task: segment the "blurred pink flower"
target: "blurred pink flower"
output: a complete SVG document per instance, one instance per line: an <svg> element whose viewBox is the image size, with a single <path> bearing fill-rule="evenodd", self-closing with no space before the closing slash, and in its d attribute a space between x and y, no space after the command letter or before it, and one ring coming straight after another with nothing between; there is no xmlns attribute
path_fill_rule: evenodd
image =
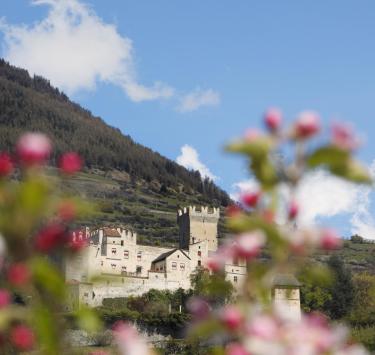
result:
<svg viewBox="0 0 375 355"><path fill-rule="evenodd" d="M331 138L332 144L342 149L351 151L352 150L356 149L359 145L359 140L355 135L353 129L349 124L343 123L334 123L332 126L332 133Z"/></svg>
<svg viewBox="0 0 375 355"><path fill-rule="evenodd" d="M254 317L251 321L247 326L247 333L251 336L258 337L264 340L274 340L279 337L279 332L278 325L275 319L268 315L259 315Z"/></svg>
<svg viewBox="0 0 375 355"><path fill-rule="evenodd" d="M232 331L236 330L240 327L243 322L244 318L242 313L237 307L232 305L228 305L222 309L219 316L221 321L228 329Z"/></svg>
<svg viewBox="0 0 375 355"><path fill-rule="evenodd" d="M12 329L10 333L10 338L13 345L18 349L22 351L30 350L34 345L35 341L35 337L33 332L28 326L22 325L17 325L12 328Z"/></svg>
<svg viewBox="0 0 375 355"><path fill-rule="evenodd" d="M233 245L234 251L234 256L248 260L255 257L260 253L261 246L262 248L265 243L266 239L264 233L260 231L256 231L249 233L241 234L236 238L234 246Z"/></svg>
<svg viewBox="0 0 375 355"><path fill-rule="evenodd" d="M115 340L119 348L122 355L150 355L151 353L146 343L140 336L135 328L131 325L121 321L115 323L113 328L113 332Z"/></svg>
<svg viewBox="0 0 375 355"><path fill-rule="evenodd" d="M22 135L18 141L16 149L17 149L17 153L20 160L25 166L38 165L44 163L50 155L52 149L50 141L44 134L40 133L27 133Z"/></svg>
<svg viewBox="0 0 375 355"><path fill-rule="evenodd" d="M9 282L15 286L22 286L29 282L31 275L29 270L27 266L23 263L14 263L9 266L7 274L7 278Z"/></svg>
<svg viewBox="0 0 375 355"><path fill-rule="evenodd" d="M261 132L259 130L253 129L249 129L245 132L245 136L244 137L246 141L251 142L258 139L259 138L263 136Z"/></svg>
<svg viewBox="0 0 375 355"><path fill-rule="evenodd" d="M296 137L296 138L303 139L309 138L316 134L320 131L320 119L317 113L310 111L305 111L301 113L300 113L294 125L294 129Z"/></svg>
<svg viewBox="0 0 375 355"><path fill-rule="evenodd" d="M254 191L256 192L251 192L245 193L242 195L241 195L240 199L245 206L250 207L255 207L258 203L261 196L261 192L259 191Z"/></svg>
<svg viewBox="0 0 375 355"><path fill-rule="evenodd" d="M80 156L77 153L73 152L69 152L62 155L59 161L59 167L62 171L64 173L69 175L77 172L81 169L82 165L82 160Z"/></svg>
<svg viewBox="0 0 375 355"><path fill-rule="evenodd" d="M266 112L264 116L264 121L266 126L271 132L275 132L276 131L280 128L282 121L282 114L280 110L275 108L271 108L266 111Z"/></svg>
<svg viewBox="0 0 375 355"><path fill-rule="evenodd" d="M11 300L11 296L8 290L4 289L0 289L0 308L3 308L9 305Z"/></svg>
<svg viewBox="0 0 375 355"><path fill-rule="evenodd" d="M3 153L0 153L0 177L4 177L10 175L14 169L13 163L9 154L5 152L1 152Z"/></svg>
<svg viewBox="0 0 375 355"><path fill-rule="evenodd" d="M58 246L64 244L65 240L66 241L64 228L58 223L53 223L48 225L41 230L36 237L35 242L35 246L38 251L46 253L50 251Z"/></svg>
<svg viewBox="0 0 375 355"><path fill-rule="evenodd" d="M288 210L288 216L289 220L294 220L297 216L299 211L299 207L298 203L294 200L292 200L289 205Z"/></svg>
<svg viewBox="0 0 375 355"><path fill-rule="evenodd" d="M227 345L225 353L227 355L250 355L250 354L245 348L242 344L238 343L231 343Z"/></svg>
<svg viewBox="0 0 375 355"><path fill-rule="evenodd" d="M194 296L188 299L187 304L188 305L186 305L189 312L191 313L195 320L202 320L208 317L208 316L210 312L210 307L208 303L202 298L200 297Z"/></svg>
<svg viewBox="0 0 375 355"><path fill-rule="evenodd" d="M340 237L334 230L330 229L326 229L322 230L321 235L320 246L324 249L328 250L332 250L340 248L342 244L342 241Z"/></svg>

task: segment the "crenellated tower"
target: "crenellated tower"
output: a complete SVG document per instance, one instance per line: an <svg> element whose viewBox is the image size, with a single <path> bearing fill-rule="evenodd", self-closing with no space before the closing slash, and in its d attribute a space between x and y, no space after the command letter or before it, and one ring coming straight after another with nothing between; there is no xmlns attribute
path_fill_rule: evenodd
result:
<svg viewBox="0 0 375 355"><path fill-rule="evenodd" d="M208 251L213 252L217 250L218 243L217 239L218 235L218 223L220 216L220 208L215 208L190 206L177 210L177 222L179 226L179 241L181 249L189 249L189 245L191 245L206 240L208 244Z"/></svg>

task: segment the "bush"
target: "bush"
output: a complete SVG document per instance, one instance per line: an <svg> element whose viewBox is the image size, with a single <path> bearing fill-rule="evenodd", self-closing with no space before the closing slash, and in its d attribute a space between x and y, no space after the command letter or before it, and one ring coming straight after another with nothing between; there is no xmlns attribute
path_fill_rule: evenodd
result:
<svg viewBox="0 0 375 355"><path fill-rule="evenodd" d="M366 346L370 351L374 351L375 349L375 326L370 326L372 327L354 328L352 330L352 336L356 342L359 342Z"/></svg>

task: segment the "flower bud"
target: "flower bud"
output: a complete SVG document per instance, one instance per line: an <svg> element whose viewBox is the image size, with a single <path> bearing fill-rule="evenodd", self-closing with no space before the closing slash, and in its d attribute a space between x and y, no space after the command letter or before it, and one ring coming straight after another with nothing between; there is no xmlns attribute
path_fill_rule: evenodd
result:
<svg viewBox="0 0 375 355"><path fill-rule="evenodd" d="M220 319L225 326L230 330L233 331L238 329L241 325L243 321L243 316L239 309L237 307L229 305L222 309L220 316Z"/></svg>
<svg viewBox="0 0 375 355"><path fill-rule="evenodd" d="M332 131L331 140L332 144L342 149L350 151L356 149L359 145L359 141L355 135L354 135L352 127L350 125L343 123L334 123L332 126Z"/></svg>
<svg viewBox="0 0 375 355"><path fill-rule="evenodd" d="M11 296L8 290L4 289L0 289L0 309L5 307L9 305L11 300Z"/></svg>
<svg viewBox="0 0 375 355"><path fill-rule="evenodd" d="M321 237L320 242L321 247L326 250L332 250L340 248L342 243L341 239L334 230L328 229L324 230L323 230Z"/></svg>
<svg viewBox="0 0 375 355"><path fill-rule="evenodd" d="M227 345L225 353L227 355L250 355L250 354L242 344L236 343L231 343Z"/></svg>
<svg viewBox="0 0 375 355"><path fill-rule="evenodd" d="M309 138L316 134L320 131L320 119L318 115L314 112L308 111L304 111L298 117L294 127L295 131L296 138L303 139Z"/></svg>
<svg viewBox="0 0 375 355"><path fill-rule="evenodd" d="M12 328L10 335L10 338L13 345L18 349L22 351L26 351L31 349L34 345L35 341L35 337L33 331L28 327L24 325L17 325Z"/></svg>
<svg viewBox="0 0 375 355"><path fill-rule="evenodd" d="M44 134L40 133L27 133L22 135L18 141L16 149L17 150L17 154L22 164L28 166L44 164L50 155L51 151L51 145L50 141Z"/></svg>
<svg viewBox="0 0 375 355"><path fill-rule="evenodd" d="M48 225L42 229L36 237L35 242L35 246L38 251L46 253L50 251L60 245L64 244L65 240L65 231L63 227L56 223Z"/></svg>
<svg viewBox="0 0 375 355"><path fill-rule="evenodd" d="M73 152L69 152L62 155L62 156L59 161L59 167L62 171L64 173L69 175L73 174L77 172L81 169L82 165L82 161L80 157L77 153Z"/></svg>
<svg viewBox="0 0 375 355"><path fill-rule="evenodd" d="M263 233L258 231L259 232L254 232L250 233L242 234L237 237L236 242L234 248L235 249L234 253L236 257L241 258L248 260L254 258L259 255L261 247L265 244L265 237Z"/></svg>
<svg viewBox="0 0 375 355"><path fill-rule="evenodd" d="M264 116L264 122L267 128L272 132L276 132L280 128L282 121L282 115L280 110L274 108L270 108L272 109L267 110Z"/></svg>
<svg viewBox="0 0 375 355"><path fill-rule="evenodd" d="M288 216L289 220L294 220L297 216L299 211L299 207L296 201L292 200L289 206L288 212Z"/></svg>
<svg viewBox="0 0 375 355"><path fill-rule="evenodd" d="M255 191L257 192L252 192L246 193L241 196L241 200L245 206L246 205L248 207L255 207L258 203L261 196L261 192L259 191Z"/></svg>
<svg viewBox="0 0 375 355"><path fill-rule="evenodd" d="M11 158L9 154L5 152L1 153L0 154L0 177L4 177L10 175L14 169L14 167Z"/></svg>
<svg viewBox="0 0 375 355"><path fill-rule="evenodd" d="M27 267L24 263L16 263L10 265L8 270L7 277L8 281L13 285L16 286L23 286L27 283L29 282L31 276L29 271Z"/></svg>

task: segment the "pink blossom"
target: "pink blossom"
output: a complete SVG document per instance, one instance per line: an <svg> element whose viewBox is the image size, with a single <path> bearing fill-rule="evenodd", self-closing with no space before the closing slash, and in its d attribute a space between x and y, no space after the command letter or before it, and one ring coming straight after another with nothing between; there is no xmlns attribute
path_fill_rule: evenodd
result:
<svg viewBox="0 0 375 355"><path fill-rule="evenodd" d="M239 343L230 343L226 348L226 355L250 355L250 353L246 350L244 346Z"/></svg>
<svg viewBox="0 0 375 355"><path fill-rule="evenodd" d="M38 251L46 253L50 251L58 246L64 244L65 240L66 241L64 228L59 224L55 223L51 223L53 224L48 225L41 230L36 237L35 242L35 246Z"/></svg>
<svg viewBox="0 0 375 355"><path fill-rule="evenodd" d="M3 308L9 305L11 300L11 296L8 290L4 289L0 289L0 308Z"/></svg>
<svg viewBox="0 0 375 355"><path fill-rule="evenodd" d="M259 337L264 340L275 340L279 335L279 326L276 320L272 317L268 315L258 315L252 319L251 323L247 327L247 333L251 336Z"/></svg>
<svg viewBox="0 0 375 355"><path fill-rule="evenodd" d="M259 253L261 248L265 243L265 237L263 233L259 231L254 231L256 232L241 234L236 238L236 242L234 248L234 252L237 257L249 260L250 259L256 257Z"/></svg>
<svg viewBox="0 0 375 355"><path fill-rule="evenodd" d="M229 305L224 308L221 311L220 315L220 319L225 326L230 330L233 331L238 329L241 325L243 321L243 316L241 312L237 307L230 305Z"/></svg>
<svg viewBox="0 0 375 355"><path fill-rule="evenodd" d="M273 108L269 108L266 112L264 116L264 121L266 126L271 132L275 132L276 131L280 128L282 121L282 114L280 110Z"/></svg>
<svg viewBox="0 0 375 355"><path fill-rule="evenodd" d="M250 129L245 132L245 140L249 142L252 142L262 137L262 133L258 130L254 129Z"/></svg>
<svg viewBox="0 0 375 355"><path fill-rule="evenodd" d="M233 217L240 214L242 211L241 207L235 204L232 204L226 208L225 212L228 217Z"/></svg>
<svg viewBox="0 0 375 355"><path fill-rule="evenodd" d="M221 255L218 253L213 254L213 255L206 259L205 264L208 269L214 272L218 272L222 270L224 268L225 264L225 258Z"/></svg>
<svg viewBox="0 0 375 355"><path fill-rule="evenodd" d="M203 298L194 296L190 298L189 299L187 303L187 308L188 310L196 320L200 320L204 319L208 317L210 310L210 306Z"/></svg>
<svg viewBox="0 0 375 355"><path fill-rule="evenodd" d="M23 164L27 166L38 165L43 163L47 160L50 155L51 151L51 145L50 141L44 134L40 133L26 133L19 138L17 145L17 153L20 160Z"/></svg>
<svg viewBox="0 0 375 355"><path fill-rule="evenodd" d="M352 127L348 124L342 123L334 123L332 126L332 134L331 138L332 144L342 149L351 151L352 150L356 149L359 145L359 141L357 138L354 134Z"/></svg>
<svg viewBox="0 0 375 355"><path fill-rule="evenodd" d="M294 128L296 136L296 138L304 139L309 138L316 134L320 131L320 119L317 113L309 111L305 111L299 114L296 122L295 123Z"/></svg>
<svg viewBox="0 0 375 355"><path fill-rule="evenodd" d="M261 192L259 191L254 191L256 192L251 192L243 194L240 198L244 205L248 207L255 207L258 203L259 200L261 196Z"/></svg>
<svg viewBox="0 0 375 355"><path fill-rule="evenodd" d="M27 283L28 283L31 277L30 271L29 270L25 263L14 263L9 266L7 276L8 281L15 286L23 286Z"/></svg>
<svg viewBox="0 0 375 355"><path fill-rule="evenodd" d="M115 340L118 345L122 355L150 355L151 353L146 343L140 336L136 330L133 326L127 323L120 321L115 323L113 328L113 332Z"/></svg>
<svg viewBox="0 0 375 355"><path fill-rule="evenodd" d="M13 163L9 154L5 152L1 153L0 154L0 177L4 177L10 175L14 169Z"/></svg>
<svg viewBox="0 0 375 355"><path fill-rule="evenodd" d="M59 161L59 167L62 171L64 173L69 175L78 172L81 168L82 164L82 160L78 154L74 152L69 152L62 155L62 156Z"/></svg>
<svg viewBox="0 0 375 355"><path fill-rule="evenodd" d="M13 345L18 349L22 351L30 350L33 346L35 342L35 336L32 330L28 327L24 325L17 325L12 328L10 335L10 338Z"/></svg>
<svg viewBox="0 0 375 355"><path fill-rule="evenodd" d="M342 243L341 239L335 231L331 229L326 229L322 231L321 235L321 239L320 243L322 248L328 250L332 250L337 249L341 247Z"/></svg>
<svg viewBox="0 0 375 355"><path fill-rule="evenodd" d="M288 216L289 220L292 220L296 218L298 214L299 210L299 206L297 202L294 199L290 204L288 210Z"/></svg>

